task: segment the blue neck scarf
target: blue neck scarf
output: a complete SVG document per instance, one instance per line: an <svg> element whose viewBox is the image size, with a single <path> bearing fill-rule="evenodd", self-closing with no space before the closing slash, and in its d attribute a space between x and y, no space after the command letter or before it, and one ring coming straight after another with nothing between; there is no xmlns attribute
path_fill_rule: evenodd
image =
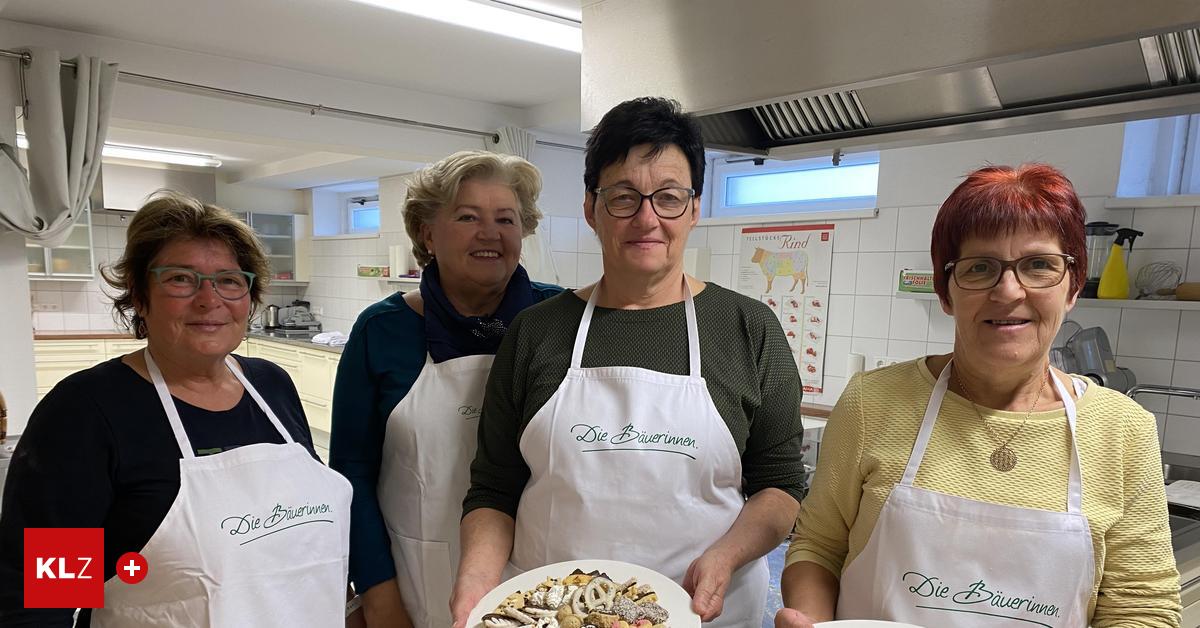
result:
<svg viewBox="0 0 1200 628"><path fill-rule="evenodd" d="M470 355L495 354L510 324L518 313L534 303L532 286L527 273L521 265L517 266L506 288L504 296L497 310L490 316L464 316L457 312L447 297L443 287L436 261L432 261L423 271L420 286L420 291L424 306L424 321L427 348L435 363Z"/></svg>

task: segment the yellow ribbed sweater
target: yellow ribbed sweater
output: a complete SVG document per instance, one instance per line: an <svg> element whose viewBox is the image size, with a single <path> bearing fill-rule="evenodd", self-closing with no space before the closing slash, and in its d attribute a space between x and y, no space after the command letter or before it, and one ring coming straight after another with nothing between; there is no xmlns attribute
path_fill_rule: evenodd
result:
<svg viewBox="0 0 1200 628"><path fill-rule="evenodd" d="M1155 418L1127 397L1093 384L1078 401L1077 434L1083 477L1083 510L1091 526L1096 568L1090 611L1093 627L1134 626L1177 628L1180 624L1179 578L1172 552ZM838 575L865 547L892 486L901 480L935 382L924 358L853 376L827 422L811 490L803 504L786 562L811 561ZM949 391L942 406L924 458L915 479L916 486L966 498L1000 504L1065 512L1070 455L1065 413L1061 410L1035 413L1010 446L1020 458L1015 469L1002 474L987 462L995 446L968 400ZM1020 425L1026 414L979 408L998 435L1008 435Z"/></svg>

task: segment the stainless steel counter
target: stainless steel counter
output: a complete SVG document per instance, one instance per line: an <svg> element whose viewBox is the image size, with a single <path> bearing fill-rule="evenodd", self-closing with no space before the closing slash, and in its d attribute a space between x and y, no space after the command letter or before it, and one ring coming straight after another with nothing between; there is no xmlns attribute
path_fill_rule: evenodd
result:
<svg viewBox="0 0 1200 628"><path fill-rule="evenodd" d="M1183 506L1169 505L1173 550L1180 577L1181 601L1186 610L1200 601L1200 512ZM1162 452L1164 478L1167 483L1182 479L1200 480L1200 456L1195 456L1166 452ZM1185 622L1189 612L1185 610Z"/></svg>
<svg viewBox="0 0 1200 628"><path fill-rule="evenodd" d="M301 347L326 351L341 354L343 346L334 346L312 343L311 338L320 332L290 333L285 333L272 330L252 330L247 332L247 338L263 340Z"/></svg>

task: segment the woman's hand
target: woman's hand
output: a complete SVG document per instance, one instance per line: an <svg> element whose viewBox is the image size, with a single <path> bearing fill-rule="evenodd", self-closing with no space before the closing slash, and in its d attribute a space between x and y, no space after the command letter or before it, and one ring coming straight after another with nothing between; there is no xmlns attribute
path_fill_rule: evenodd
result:
<svg viewBox="0 0 1200 628"><path fill-rule="evenodd" d="M450 601L450 611L454 628L464 628L470 612L487 593L500 584L504 568L512 551L515 529L515 520L506 513L490 508L477 508L464 516L460 524L462 554Z"/></svg>
<svg viewBox="0 0 1200 628"><path fill-rule="evenodd" d="M803 613L795 609L789 608L784 608L779 610L775 617L775 628L814 628L815 622Z"/></svg>
<svg viewBox="0 0 1200 628"><path fill-rule="evenodd" d="M362 596L362 612L367 628L413 628L413 624L405 609L396 579L390 579L369 588Z"/></svg>
<svg viewBox="0 0 1200 628"><path fill-rule="evenodd" d="M465 628L469 614L484 596L494 588L500 584L499 579L469 574L460 574L455 583L450 600L450 610L454 628Z"/></svg>
<svg viewBox="0 0 1200 628"><path fill-rule="evenodd" d="M692 610L700 616L703 622L709 622L721 615L724 597L736 566L734 562L714 547L710 549L690 564L683 581L683 588L692 596Z"/></svg>

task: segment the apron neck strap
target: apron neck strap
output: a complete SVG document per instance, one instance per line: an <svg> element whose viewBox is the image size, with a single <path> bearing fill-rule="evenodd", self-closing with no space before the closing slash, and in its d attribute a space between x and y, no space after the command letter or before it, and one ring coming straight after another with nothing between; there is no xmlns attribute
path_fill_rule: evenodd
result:
<svg viewBox="0 0 1200 628"><path fill-rule="evenodd" d="M933 388L914 446L902 477L901 484L905 486L912 486L917 472L930 439L940 407L948 388L952 359L942 370Z"/></svg>
<svg viewBox="0 0 1200 628"><path fill-rule="evenodd" d="M174 400L160 370L147 347L143 353L151 379L178 444L183 458L191 458L195 457L193 448L184 428ZM273 411L239 369L235 368L232 356L226 356L225 362L230 371L239 381L281 435L288 445L295 441Z"/></svg>
<svg viewBox="0 0 1200 628"><path fill-rule="evenodd" d="M916 441L900 483L905 486L912 486L918 469L928 445L941 406L947 392L953 359L942 370L933 388ZM1078 449L1075 436L1077 412L1075 402L1057 376L1050 369L1049 374L1063 402L1071 438L1071 457L1068 488L1068 512L1074 514L1082 513L1082 489L1081 468ZM1074 388L1079 391L1077 383Z"/></svg>
<svg viewBox="0 0 1200 628"><path fill-rule="evenodd" d="M1076 405L1074 400L1058 377L1050 370L1051 378L1062 400L1070 431L1072 455L1070 465L1068 489L1068 512L1075 514L1082 513L1082 488L1081 465L1076 435L1077 423L1077 412ZM1078 393L1079 387L1076 383L1074 387Z"/></svg>
<svg viewBox="0 0 1200 628"><path fill-rule="evenodd" d="M697 378L701 377L701 365L698 327L693 296L686 274L683 275L683 282L684 300L688 339L689 373L690 377ZM603 278L595 284L585 307L576 336L573 348L570 368L575 369L581 368L583 353Z"/></svg>

